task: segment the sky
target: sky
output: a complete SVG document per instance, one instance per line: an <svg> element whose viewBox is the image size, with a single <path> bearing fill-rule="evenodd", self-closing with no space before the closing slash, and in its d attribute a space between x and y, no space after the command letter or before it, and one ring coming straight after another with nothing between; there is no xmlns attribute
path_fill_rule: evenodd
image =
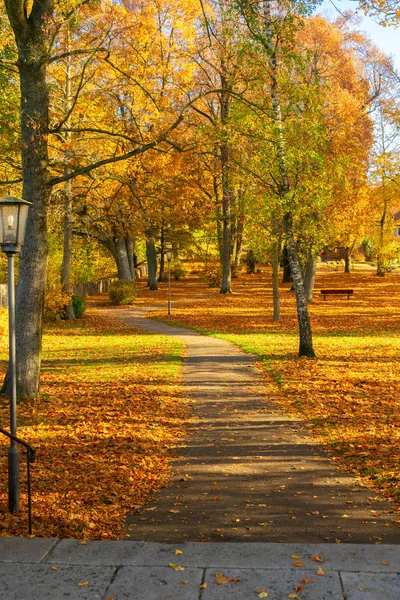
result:
<svg viewBox="0 0 400 600"><path fill-rule="evenodd" d="M362 19L361 23L355 27L359 30L365 31L376 45L387 54L393 57L396 68L400 71L400 23L398 28L390 27L382 27L375 22L369 17L365 17L360 9L357 13ZM334 18L338 14L335 8L335 6L342 12L350 9L355 10L359 4L353 0L331 0L323 0L318 12L320 12L326 17Z"/></svg>

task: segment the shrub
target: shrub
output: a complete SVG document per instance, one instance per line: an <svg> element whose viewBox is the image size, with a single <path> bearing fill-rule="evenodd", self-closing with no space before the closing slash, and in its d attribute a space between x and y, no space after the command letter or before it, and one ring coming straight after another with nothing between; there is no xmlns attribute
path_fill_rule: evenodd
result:
<svg viewBox="0 0 400 600"><path fill-rule="evenodd" d="M205 273L205 279L208 284L210 288L220 287L222 282L221 273L219 269L211 269Z"/></svg>
<svg viewBox="0 0 400 600"><path fill-rule="evenodd" d="M134 281L117 280L111 283L109 290L109 297L112 305L124 305L133 304L136 297L136 285Z"/></svg>
<svg viewBox="0 0 400 600"><path fill-rule="evenodd" d="M177 281L178 280L182 277L185 276L186 272L182 267L180 263L176 262L171 266L170 273L172 278Z"/></svg>
<svg viewBox="0 0 400 600"><path fill-rule="evenodd" d="M86 308L86 301L84 297L77 295L73 295L72 298L72 305L75 317L78 318L82 317L84 315Z"/></svg>
<svg viewBox="0 0 400 600"><path fill-rule="evenodd" d="M64 307L69 303L71 298L69 294L65 293L62 289L62 284L48 284L45 297L44 316L45 321L56 321L64 317Z"/></svg>

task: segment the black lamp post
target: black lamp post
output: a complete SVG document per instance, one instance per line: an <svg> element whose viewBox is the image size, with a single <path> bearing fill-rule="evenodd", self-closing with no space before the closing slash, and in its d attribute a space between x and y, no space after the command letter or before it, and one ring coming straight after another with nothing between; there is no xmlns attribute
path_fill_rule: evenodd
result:
<svg viewBox="0 0 400 600"><path fill-rule="evenodd" d="M171 293L170 272L171 268L172 252L172 248L171 250L170 248L166 250L166 255L168 263L168 315L172 314L171 313Z"/></svg>
<svg viewBox="0 0 400 600"><path fill-rule="evenodd" d="M10 408L10 434L15 437L17 428L16 411L16 352L15 329L15 301L14 260L15 254L19 253L23 244L26 224L30 202L9 195L0 199L0 245L3 252L7 254L8 264L8 302L9 324L9 363L8 367ZM19 512L19 450L15 440L11 440L8 458L8 479L9 487L8 504L9 512L14 514Z"/></svg>

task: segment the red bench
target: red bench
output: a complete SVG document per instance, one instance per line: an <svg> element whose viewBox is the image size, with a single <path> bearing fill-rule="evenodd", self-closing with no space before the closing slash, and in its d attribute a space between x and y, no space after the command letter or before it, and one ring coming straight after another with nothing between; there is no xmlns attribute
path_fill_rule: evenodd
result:
<svg viewBox="0 0 400 600"><path fill-rule="evenodd" d="M354 290L352 289L324 289L320 291L323 296L325 301L327 295L347 295L347 299L350 299L350 296L354 294Z"/></svg>

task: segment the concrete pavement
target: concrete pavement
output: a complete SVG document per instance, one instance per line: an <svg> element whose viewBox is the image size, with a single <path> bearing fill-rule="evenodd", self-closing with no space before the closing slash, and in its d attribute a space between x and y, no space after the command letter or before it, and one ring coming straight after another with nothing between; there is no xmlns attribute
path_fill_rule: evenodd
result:
<svg viewBox="0 0 400 600"><path fill-rule="evenodd" d="M326 544L232 543L212 543L190 542L178 545L127 541L88 541L35 538L4 538L0 539L0 600L156 600L248 600L262 598L281 600L292 598L303 600L398 600L400 596L400 545Z"/></svg>

